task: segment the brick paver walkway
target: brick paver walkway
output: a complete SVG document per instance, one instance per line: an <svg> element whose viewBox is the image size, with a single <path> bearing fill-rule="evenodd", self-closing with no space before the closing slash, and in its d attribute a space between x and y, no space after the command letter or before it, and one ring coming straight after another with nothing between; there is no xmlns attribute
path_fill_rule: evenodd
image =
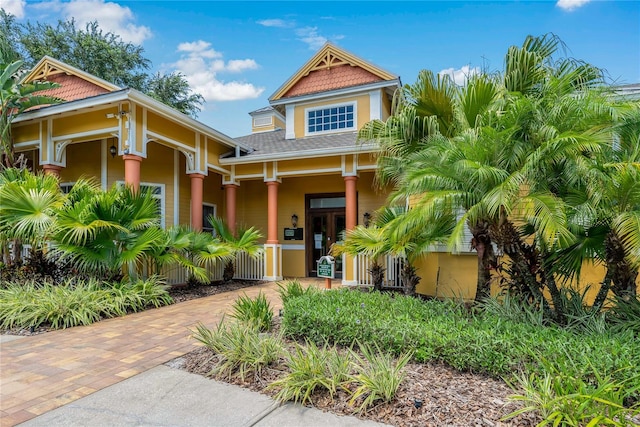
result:
<svg viewBox="0 0 640 427"><path fill-rule="evenodd" d="M189 331L196 323L201 322L210 327L215 325L237 297L244 293L254 298L260 291L265 293L276 310L280 307L276 283L269 283L134 314L102 321L88 326L56 331L3 343L0 350L0 426L12 426L64 405L189 352L195 348L195 341L189 338Z"/></svg>

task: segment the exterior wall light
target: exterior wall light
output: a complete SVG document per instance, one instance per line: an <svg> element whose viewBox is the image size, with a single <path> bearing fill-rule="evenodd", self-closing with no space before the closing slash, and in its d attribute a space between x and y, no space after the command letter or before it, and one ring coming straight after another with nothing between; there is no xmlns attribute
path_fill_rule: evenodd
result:
<svg viewBox="0 0 640 427"><path fill-rule="evenodd" d="M116 158L115 157L117 153L117 148L116 146L112 144L109 149L110 155L111 153L112 158Z"/></svg>
<svg viewBox="0 0 640 427"><path fill-rule="evenodd" d="M371 220L371 214L367 212L366 211L363 215L363 223L365 227L369 227Z"/></svg>
<svg viewBox="0 0 640 427"><path fill-rule="evenodd" d="M294 213L291 217L291 223L293 228L297 228L298 221L298 217L297 214Z"/></svg>

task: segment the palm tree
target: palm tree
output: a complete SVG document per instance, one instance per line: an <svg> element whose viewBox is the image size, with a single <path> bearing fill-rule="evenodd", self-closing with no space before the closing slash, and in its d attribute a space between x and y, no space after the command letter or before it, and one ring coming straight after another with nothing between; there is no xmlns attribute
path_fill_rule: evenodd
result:
<svg viewBox="0 0 640 427"><path fill-rule="evenodd" d="M389 241L385 235L382 228L375 223L367 227L360 225L356 226L355 228L346 232L345 238L341 241L333 244L331 250L332 255L338 256L344 253L348 254L352 256L363 255L369 257L372 263L368 271L371 275L374 290L381 290L384 285L385 268L380 263L380 258L390 252L390 246Z"/></svg>
<svg viewBox="0 0 640 427"><path fill-rule="evenodd" d="M217 240L209 233L195 231L185 226L175 226L165 231L165 241L151 254L154 274L160 274L164 266L175 264L180 267L188 270L190 277L188 283L194 280L198 282L211 282L205 267L221 260L225 261L231 258L231 249L225 244Z"/></svg>
<svg viewBox="0 0 640 427"><path fill-rule="evenodd" d="M212 225L216 234L217 239L228 247L231 253L231 257L225 265L223 276L225 282L231 281L235 275L235 258L237 253L244 252L248 254L252 257L258 257L262 252L262 246L257 243L262 236L258 230L253 227L246 229L239 229L236 236L224 221L212 215L207 218Z"/></svg>
<svg viewBox="0 0 640 427"><path fill-rule="evenodd" d="M123 276L123 269L130 278L136 278L141 271L144 263L166 242L163 230L158 226L159 220L156 203L148 192L137 192L130 188L115 186L103 193L95 183L82 181L81 185L75 184L71 191L68 202L58 211L56 232L54 238L57 244L55 255L72 262L80 271L101 276L111 281L117 281Z"/></svg>
<svg viewBox="0 0 640 427"><path fill-rule="evenodd" d="M10 266L13 262L20 263L21 248L23 243L28 243L36 250L42 250L55 225L56 211L64 202L64 196L60 191L57 178L53 176L32 173L25 169L8 168L0 171L0 239L2 243L3 263ZM13 250L13 254L8 253L10 243Z"/></svg>
<svg viewBox="0 0 640 427"><path fill-rule="evenodd" d="M58 84L49 82L41 82L21 83L20 78L21 72L24 62L20 60L8 62L4 57L0 57L0 140L1 146L0 155L4 155L4 165L11 168L14 164L14 151L11 127L13 121L21 114L27 110L36 106L51 104L55 104L61 102L60 98L37 94L41 91L58 87Z"/></svg>

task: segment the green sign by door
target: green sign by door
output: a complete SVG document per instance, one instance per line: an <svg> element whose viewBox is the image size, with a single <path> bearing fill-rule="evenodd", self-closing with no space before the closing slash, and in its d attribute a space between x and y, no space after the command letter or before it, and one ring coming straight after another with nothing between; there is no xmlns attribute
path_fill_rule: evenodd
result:
<svg viewBox="0 0 640 427"><path fill-rule="evenodd" d="M335 262L333 257L329 256L322 256L317 262L317 277L331 279L335 278Z"/></svg>

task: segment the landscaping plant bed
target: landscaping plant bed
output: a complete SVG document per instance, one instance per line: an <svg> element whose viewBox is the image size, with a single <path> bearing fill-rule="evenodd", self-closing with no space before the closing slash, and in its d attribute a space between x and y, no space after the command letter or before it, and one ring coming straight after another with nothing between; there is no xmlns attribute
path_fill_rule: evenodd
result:
<svg viewBox="0 0 640 427"><path fill-rule="evenodd" d="M357 412L358 404L350 405L349 394L341 390L332 398L327 391L316 391L312 396L312 407L342 415L354 416L396 426L531 426L540 421L530 412L508 421L500 421L501 417L514 411L520 407L519 403L507 400L515 392L503 382L483 375L457 371L442 364L422 363L408 363L405 368L407 374L399 388L395 399L389 403L381 403L365 411ZM172 367L237 385L274 397L278 390L266 388L269 384L283 377L286 372L284 361L272 367L264 369L259 376L248 375L243 382L239 377L212 376L211 372L217 359L216 353L205 347L201 347L167 364ZM293 342L287 342L293 346Z"/></svg>
<svg viewBox="0 0 640 427"><path fill-rule="evenodd" d="M173 300L173 303L178 303L232 291L257 285L264 282L258 281L237 280L228 282L217 281L212 283L192 286L175 286L167 287L167 291ZM45 333L56 329L46 323L36 327L24 328L19 327L0 329L0 334L23 336L30 336Z"/></svg>

